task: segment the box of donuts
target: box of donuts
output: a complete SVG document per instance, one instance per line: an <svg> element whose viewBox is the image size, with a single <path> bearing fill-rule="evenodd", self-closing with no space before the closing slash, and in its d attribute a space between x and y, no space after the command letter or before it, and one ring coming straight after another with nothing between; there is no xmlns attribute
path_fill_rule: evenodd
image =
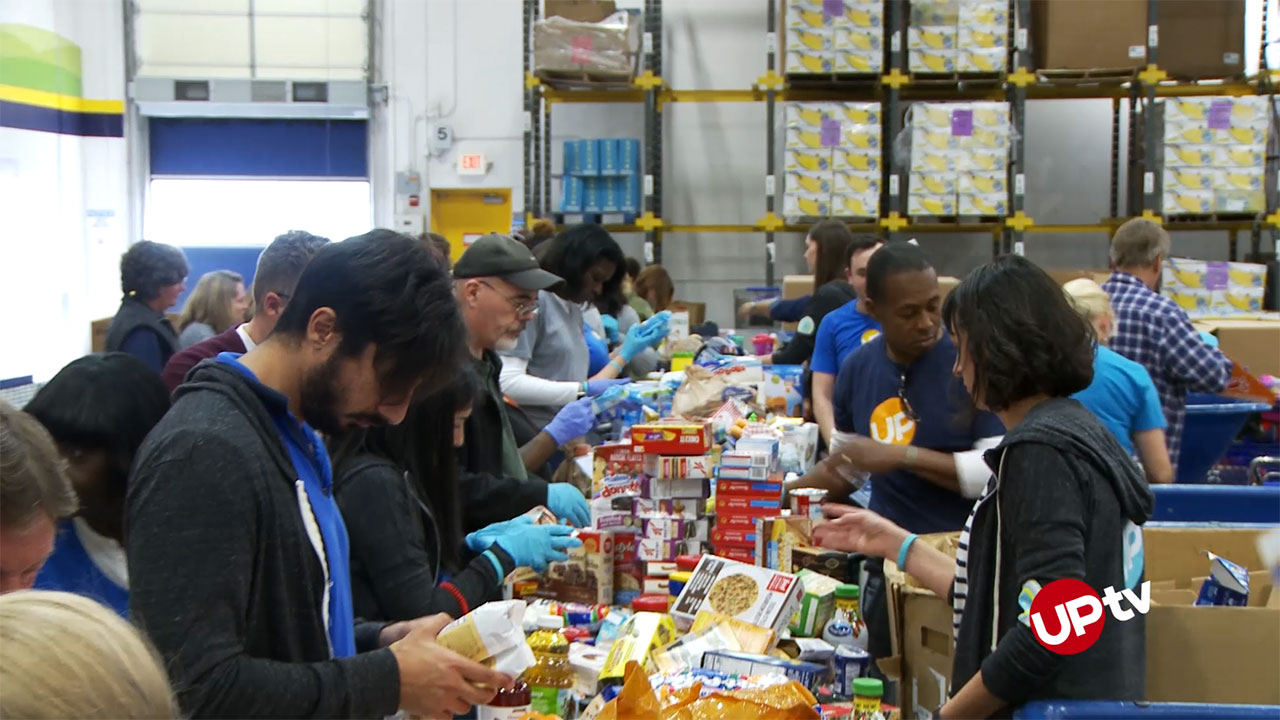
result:
<svg viewBox="0 0 1280 720"><path fill-rule="evenodd" d="M672 615L680 627L689 627L700 610L704 609L781 633L799 606L801 588L796 576L712 555L704 555L697 565L671 610Z"/></svg>

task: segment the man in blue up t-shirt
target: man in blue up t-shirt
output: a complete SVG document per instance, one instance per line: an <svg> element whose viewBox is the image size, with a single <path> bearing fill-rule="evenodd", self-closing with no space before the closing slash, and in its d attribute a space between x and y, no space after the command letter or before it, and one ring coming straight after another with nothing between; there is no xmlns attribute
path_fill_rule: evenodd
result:
<svg viewBox="0 0 1280 720"><path fill-rule="evenodd" d="M796 484L828 488L828 499L842 503L854 487L838 474L847 468L871 475L871 509L914 533L959 531L990 476L979 450L996 446L1005 429L992 413L976 411L960 379L953 375L957 352L941 321L942 296L934 270L920 248L908 243L889 243L874 253L868 263L865 308L882 326L882 334L863 345L846 359L836 379L831 458ZM869 650L877 658L891 654L881 561L868 561L862 600L869 631Z"/></svg>
<svg viewBox="0 0 1280 720"><path fill-rule="evenodd" d="M880 334L880 324L859 306L866 295L866 276L868 263L872 255L882 244L877 238L859 235L849 246L849 259L846 273L849 283L854 289L856 298L826 316L819 327L810 364L812 375L812 399L814 412L823 440L829 443L834 424L833 415L833 393L837 374L845 359L863 344Z"/></svg>

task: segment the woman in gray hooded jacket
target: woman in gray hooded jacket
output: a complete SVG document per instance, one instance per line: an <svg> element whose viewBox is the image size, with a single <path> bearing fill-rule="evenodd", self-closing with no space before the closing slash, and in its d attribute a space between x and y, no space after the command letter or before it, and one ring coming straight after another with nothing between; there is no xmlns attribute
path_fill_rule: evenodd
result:
<svg viewBox="0 0 1280 720"><path fill-rule="evenodd" d="M1004 716L1027 701L1048 698L1142 700L1145 693L1145 605L1150 601L1143 582L1142 525L1152 512L1153 496L1138 467L1101 423L1070 396L1092 382L1093 330L1076 315L1057 283L1035 265L1019 256L1006 256L976 270L949 296L942 314L958 346L956 370L979 407L997 413L1008 431L1000 445L985 455L993 475L962 531L955 560L872 512L830 504L825 510L835 519L816 528L815 539L823 546L867 553L893 560L940 596L952 599L956 637L951 694L938 713L944 719ZM1123 598L1098 605L1102 615L1081 634L1067 631L1047 599L1070 582L1054 586L1032 613L1032 602L1042 589L1063 580L1082 581L1104 598Z"/></svg>

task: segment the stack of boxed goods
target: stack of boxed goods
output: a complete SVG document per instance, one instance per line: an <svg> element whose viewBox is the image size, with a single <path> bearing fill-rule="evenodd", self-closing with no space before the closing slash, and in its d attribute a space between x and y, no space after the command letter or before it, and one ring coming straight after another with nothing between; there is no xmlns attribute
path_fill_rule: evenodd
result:
<svg viewBox="0 0 1280 720"><path fill-rule="evenodd" d="M947 216L960 215L998 216L1008 214L1008 168L1011 128L1008 104L1003 102L976 102L972 103L915 103L910 110L911 144L911 174L909 179L908 210L909 215Z"/></svg>
<svg viewBox="0 0 1280 720"><path fill-rule="evenodd" d="M913 73L1002 73L1007 69L1008 47L1008 19L1007 3L1002 0L912 0L911 5L911 25L908 31L908 68Z"/></svg>
<svg viewBox="0 0 1280 720"><path fill-rule="evenodd" d="M567 213L634 213L638 211L640 199L639 140L624 138L601 138L564 141L564 171L562 183L561 211Z"/></svg>
<svg viewBox="0 0 1280 720"><path fill-rule="evenodd" d="M746 563L757 563L757 519L778 516L782 508L783 476L778 470L779 441L775 438L757 437L744 437L738 441L733 450L722 453L715 494L716 522L710 541L716 553L724 557Z"/></svg>
<svg viewBox="0 0 1280 720"><path fill-rule="evenodd" d="M548 17L535 23L533 37L533 72L541 79L572 87L628 83L637 71L641 47L642 23L639 13L632 11L616 11L615 2L574 0L570 2L548 2L546 10Z"/></svg>
<svg viewBox="0 0 1280 720"><path fill-rule="evenodd" d="M602 445L595 449L591 512L593 529L613 531L614 603L630 605L641 595L667 595L670 575L677 570L674 562L679 555L699 555L711 532L705 510L713 464L710 423L671 423L633 425L627 441Z"/></svg>
<svg viewBox="0 0 1280 720"><path fill-rule="evenodd" d="M786 74L846 74L881 73L884 66L883 39L883 4L878 0L790 0L786 4L785 30Z"/></svg>
<svg viewBox="0 0 1280 720"><path fill-rule="evenodd" d="M1267 96L1246 97L1201 97L1169 99L1164 102L1164 165L1162 210L1166 214L1258 213L1265 210L1264 165L1270 116Z"/></svg>
<svg viewBox="0 0 1280 720"><path fill-rule="evenodd" d="M1217 316L1262 312L1267 266L1260 264L1194 260L1182 258L1169 258L1164 262L1161 290L1191 316Z"/></svg>
<svg viewBox="0 0 1280 720"><path fill-rule="evenodd" d="M878 217L880 196L881 108L879 103L846 102L810 103L787 103L785 111L786 137L784 148L785 177L783 212L788 219L835 217Z"/></svg>

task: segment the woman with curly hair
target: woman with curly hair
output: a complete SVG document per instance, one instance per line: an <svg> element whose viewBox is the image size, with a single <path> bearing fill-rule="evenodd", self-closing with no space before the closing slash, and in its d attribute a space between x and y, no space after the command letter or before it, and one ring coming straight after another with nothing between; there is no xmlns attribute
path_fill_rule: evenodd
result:
<svg viewBox="0 0 1280 720"><path fill-rule="evenodd" d="M132 246L122 257L120 266L123 297L121 304L107 331L105 350L109 352L122 351L132 355L160 374L168 360L178 349L178 336L163 312L175 305L185 286L184 282L189 270L185 256L180 249L166 244L142 241Z"/></svg>
<svg viewBox="0 0 1280 720"><path fill-rule="evenodd" d="M230 270L216 270L203 275L190 295L179 319L179 348L184 349L204 340L211 338L245 321L249 303L242 276Z"/></svg>

